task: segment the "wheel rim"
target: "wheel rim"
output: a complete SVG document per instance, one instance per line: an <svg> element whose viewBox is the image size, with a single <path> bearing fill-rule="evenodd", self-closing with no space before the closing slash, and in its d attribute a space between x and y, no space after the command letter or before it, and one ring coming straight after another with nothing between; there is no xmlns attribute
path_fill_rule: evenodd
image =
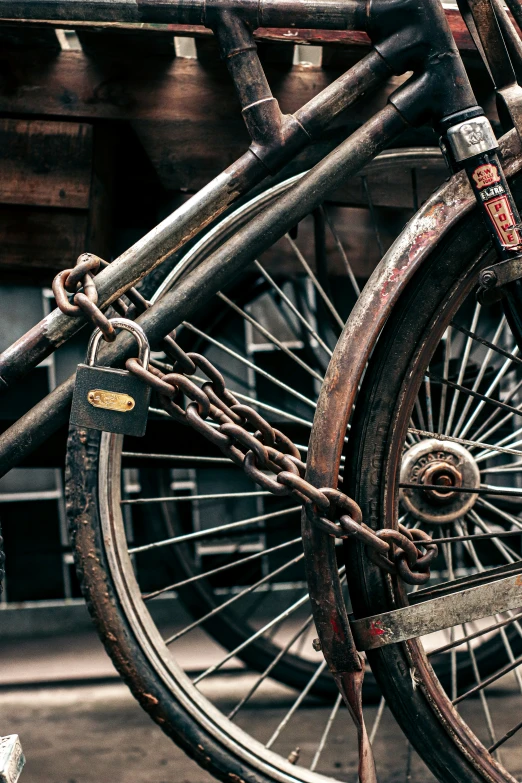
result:
<svg viewBox="0 0 522 783"><path fill-rule="evenodd" d="M209 711L208 704L200 695L194 701L191 695L195 688L185 674L181 677L181 669L176 665L171 667L172 658L141 599L139 586L134 577L123 530L124 526L119 503L119 486L116 495L116 487L120 468L121 440L104 434L102 441L100 475L110 470L112 478L109 483L100 486L100 495L105 494L106 500L102 508L104 539L115 542L108 545L108 556L116 578L122 583L118 589L121 594L120 599L136 628L136 634L141 639L148 658L174 694L199 715L213 715L214 720L204 724L221 738L229 736L228 741L248 752L244 759L254 758L256 764L268 758L278 767L277 775L292 775L296 779L315 780L316 773L308 773L300 766L298 770L279 755L268 752L264 745L253 742L252 737L243 733L237 727L223 729L223 716L214 710ZM198 262L202 246L198 243L183 266L184 270L191 268ZM179 682L188 690L180 695ZM433 159L433 151L425 155L425 160ZM396 157L390 153L389 158L395 163ZM113 500L108 502L109 493L113 493ZM253 757L249 756L255 746L256 752ZM339 705L337 699L333 709L337 710ZM173 281L180 272L176 270ZM383 162L378 160L378 165L383 166Z"/></svg>

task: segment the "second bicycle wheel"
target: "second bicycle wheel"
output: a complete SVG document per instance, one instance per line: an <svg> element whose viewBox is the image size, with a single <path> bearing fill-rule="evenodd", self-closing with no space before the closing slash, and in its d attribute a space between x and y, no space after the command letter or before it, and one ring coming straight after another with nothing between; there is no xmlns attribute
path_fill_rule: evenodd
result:
<svg viewBox="0 0 522 783"><path fill-rule="evenodd" d="M340 706L324 663L312 646L313 634L300 549L299 509L254 487L239 470L196 435L153 410L144 442L93 433L72 433L68 457L69 505L80 575L101 635L114 660L141 702L172 737L221 778L315 780L318 768L336 774L323 764L328 725L323 736L287 745L288 725L295 726L305 697L312 692L332 700L332 722ZM439 153L433 150L387 152L362 178L351 197L367 206L346 206L341 196L316 213L246 270L239 283L209 302L197 321L181 325L176 338L186 350L197 350L216 363L236 397L254 407L296 441L305 455L318 389L334 343L359 289L350 264L357 248L346 249L337 226L348 217L361 238L358 250L375 262L416 206L445 174ZM270 722L253 738L242 718L244 708L270 676L298 691L284 719ZM223 714L200 693L212 675L239 660L261 673L253 676L241 697ZM249 205L203 239L162 286L158 296L209 252L253 212ZM382 191L372 189L375 181L383 187L387 174L394 186L399 176L404 180L401 206L381 210ZM201 665L196 651L208 643L202 630L219 643L212 662ZM193 651L184 673L177 650L188 643ZM296 743L302 748L298 766L288 763L286 755L297 761ZM189 617L173 610L176 600L189 611ZM258 209L279 191L260 197ZM166 362L166 357L155 354L155 361Z"/></svg>

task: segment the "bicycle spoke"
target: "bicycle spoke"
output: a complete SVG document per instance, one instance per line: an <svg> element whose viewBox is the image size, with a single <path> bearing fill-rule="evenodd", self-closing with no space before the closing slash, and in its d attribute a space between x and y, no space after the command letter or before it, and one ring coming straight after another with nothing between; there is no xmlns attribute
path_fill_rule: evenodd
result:
<svg viewBox="0 0 522 783"><path fill-rule="evenodd" d="M522 522L518 518L511 514L497 507L490 503L482 497L477 498L477 504L495 514L506 521L512 524L522 530Z"/></svg>
<svg viewBox="0 0 522 783"><path fill-rule="evenodd" d="M481 474L496 474L513 473L517 473L522 471L522 461L518 462L510 463L506 465L496 466L485 468L480 471Z"/></svg>
<svg viewBox="0 0 522 783"><path fill-rule="evenodd" d="M379 252L381 258L383 257L384 251L379 228L374 206L371 196L368 184L367 178L364 174L361 178L367 199L370 212L370 215Z"/></svg>
<svg viewBox="0 0 522 783"><path fill-rule="evenodd" d="M330 357L332 356L332 352L316 331L306 319L295 305L279 286L275 282L273 279L260 263L256 260L254 263L260 272L267 281L278 294L295 316L309 333Z"/></svg>
<svg viewBox="0 0 522 783"><path fill-rule="evenodd" d="M515 439L519 438L522 433L522 428L518 428L515 432L511 433L500 440L494 445L499 446L506 446L512 448L518 446L522 441ZM486 450L476 455L475 461L481 462L490 457L490 453ZM511 442L514 437L515 441Z"/></svg>
<svg viewBox="0 0 522 783"><path fill-rule="evenodd" d="M315 771L317 767L329 734L342 702L342 695L339 693L335 701L332 709L330 713L324 730L320 740L318 748L314 756L310 767L310 771Z"/></svg>
<svg viewBox="0 0 522 783"><path fill-rule="evenodd" d="M424 417L421 406L420 401L417 396L415 400L415 410L419 422L420 430L426 430L427 426ZM410 432L417 432L417 429L411 428Z"/></svg>
<svg viewBox="0 0 522 783"><path fill-rule="evenodd" d="M272 375L230 348L209 335L206 334L188 322L183 322L183 325L191 331L222 350L244 364L255 372L271 381L275 385L281 388L309 406L315 409L316 403L283 382L279 380Z"/></svg>
<svg viewBox="0 0 522 783"><path fill-rule="evenodd" d="M243 589L224 602L213 609L184 628L168 637L165 641L165 645L169 645L199 626L212 617L218 614L245 596L253 592L293 565L297 564L303 560L304 556L303 553L288 561L256 582Z"/></svg>
<svg viewBox="0 0 522 783"><path fill-rule="evenodd" d="M254 329L265 337L309 374L321 383L323 378L318 372L314 370L302 360L290 349L263 326L255 319L240 308L231 300L220 292L217 295L221 300L230 306L232 310L238 314L246 321L252 325Z"/></svg>
<svg viewBox="0 0 522 783"><path fill-rule="evenodd" d="M156 454L154 453L149 454L136 452L129 452L123 451L121 455L124 458L128 458L150 460L156 460L178 462L193 462L196 464L206 464L210 465L231 464L231 460L226 457L207 457L188 455Z"/></svg>
<svg viewBox="0 0 522 783"><path fill-rule="evenodd" d="M488 750L491 753L495 751L499 747L518 732L522 727L522 720L517 724L510 730L500 739L491 746Z"/></svg>
<svg viewBox="0 0 522 783"><path fill-rule="evenodd" d="M522 358L513 353L501 348L494 343L487 340L481 337L473 331L467 329L452 321L451 326L459 331L463 334L472 338L472 339L502 356L511 360L515 363L522 365Z"/></svg>
<svg viewBox="0 0 522 783"><path fill-rule="evenodd" d="M446 428L447 435L455 435L452 429L454 418L456 414L458 402L460 394L458 387L462 384L468 365L473 340L469 337L466 341L462 360L457 379L457 388L454 389L448 422ZM477 302L475 306L471 324L471 332L476 330L481 310L481 305Z"/></svg>
<svg viewBox="0 0 522 783"><path fill-rule="evenodd" d="M444 349L443 370L443 378L448 379L449 367L451 358L452 336L451 326L447 328L443 342ZM443 384L441 388L441 398L439 408L438 431L443 432L444 430L444 424L446 404L448 386Z"/></svg>
<svg viewBox="0 0 522 783"><path fill-rule="evenodd" d="M426 401L426 405L428 421L428 429L433 430L434 428L433 410L432 403L431 387L429 375L426 375L424 379L424 384Z"/></svg>
<svg viewBox="0 0 522 783"><path fill-rule="evenodd" d="M456 698L458 690L457 673L457 663L456 650L451 649L450 656L451 678L451 699L454 700ZM447 544L442 547L443 554L446 564L449 579L454 581L455 577L453 566L453 560L451 546ZM450 629L450 642L454 641L456 630L455 626Z"/></svg>
<svg viewBox="0 0 522 783"><path fill-rule="evenodd" d="M295 243L288 234L285 236L297 258L311 280L317 292L324 302L326 306L341 329L344 329L344 323L333 304L321 285L299 249Z"/></svg>
<svg viewBox="0 0 522 783"><path fill-rule="evenodd" d="M299 638L303 638L306 631L311 625L313 621L313 617L311 614L299 629L281 649L268 666L251 687L248 692L233 709L228 716L229 719L233 719L271 673L275 667L282 659Z"/></svg>
<svg viewBox="0 0 522 783"><path fill-rule="evenodd" d="M354 290L356 297L359 297L361 292L345 250L326 208L323 211L327 223L335 243L339 253L344 263L347 275Z"/></svg>
<svg viewBox="0 0 522 783"><path fill-rule="evenodd" d="M489 365L490 361L494 354L492 349L489 348L483 360L479 371L474 381L472 389L466 391L476 392L484 376ZM471 396L473 395L468 395L469 398L465 404L464 407L454 431L452 434L456 436L461 435L460 430L465 420L472 403ZM494 345L498 340L505 326L506 321L504 316L503 316L498 326L492 341ZM460 391L462 392L466 387L461 386Z"/></svg>
<svg viewBox="0 0 522 783"><path fill-rule="evenodd" d="M417 428L410 428L409 431L422 436L450 442L457 443L474 448L480 448L487 449L493 452L509 454L522 457L522 450L518 450L497 446L480 441L470 440L451 436L441 433L437 433Z"/></svg>
<svg viewBox="0 0 522 783"><path fill-rule="evenodd" d="M234 390L233 394L240 400L247 402L249 405L254 406L283 417L300 424L310 429L312 428L313 422L290 413L280 408L275 407L266 403L259 401L254 397L238 392ZM190 376L190 379L202 384L207 382L206 379L196 375Z"/></svg>
<svg viewBox="0 0 522 783"><path fill-rule="evenodd" d="M490 396L497 387L501 380L512 366L513 362L509 358L502 366L485 393L485 398L490 399ZM486 403L482 400L475 408L473 412L459 434L464 438L467 434Z"/></svg>
<svg viewBox="0 0 522 783"><path fill-rule="evenodd" d="M479 558L475 548L471 542L466 542L465 547L472 558L479 572L483 572L486 570ZM515 660L512 648L504 628L499 629L504 648L511 662ZM521 692L522 694L522 679L519 672L515 670L514 674ZM482 522L478 516L471 511L470 516L475 519L481 528L483 523L486 528L488 527ZM515 560L510 556L507 557L508 562L515 562ZM500 622L500 615L496 614L495 618L497 622ZM503 552L503 548L499 551ZM462 529L461 525L458 526Z"/></svg>
<svg viewBox="0 0 522 783"><path fill-rule="evenodd" d="M501 419L494 424L495 419L500 415L501 411L496 408L488 417L474 432L473 435L476 438L480 437L487 438L503 426L513 417L513 413L508 413ZM509 393L508 393L503 401L509 403L517 394L522 388L522 380L520 380ZM522 409L519 404L516 409Z"/></svg>
<svg viewBox="0 0 522 783"><path fill-rule="evenodd" d="M481 691L518 667L522 665L522 656L519 657L507 664L492 675L484 680L480 681L473 687L464 693L457 697L453 703L457 704Z"/></svg>
<svg viewBox="0 0 522 783"><path fill-rule="evenodd" d="M130 555L159 548L166 546L200 539L210 537L251 526L259 522L278 517L301 510L301 506L296 506L290 508L263 514L250 518L218 526L208 529L196 531L155 542L132 548L128 550Z"/></svg>
<svg viewBox="0 0 522 783"><path fill-rule="evenodd" d="M376 736L379 729L384 711L385 706L386 708L386 701L382 695L377 710L371 731L370 732L370 745L373 745Z"/></svg>
<svg viewBox="0 0 522 783"><path fill-rule="evenodd" d="M279 551L289 546L301 543L303 538L299 537L256 553L241 559L195 575L186 579L179 581L168 586L142 596L145 601L152 599L168 591L172 591L205 578L212 576L245 564L245 563L254 561L274 552Z"/></svg>
<svg viewBox="0 0 522 783"><path fill-rule="evenodd" d="M512 550L501 541L496 539L503 537L493 534L490 527L473 508L469 512L469 516L478 528L482 530L487 534L491 535L491 539L493 544L508 562L512 563L516 562L520 559L517 553ZM516 533L519 531L508 531ZM474 546L473 545L470 541L470 546Z"/></svg>
<svg viewBox="0 0 522 783"><path fill-rule="evenodd" d="M454 543L466 541L483 541L498 538L514 537L522 535L522 531L518 530L511 530L509 531L498 531L481 534L457 535L450 536L439 538L433 538L431 543L441 544Z"/></svg>
<svg viewBox="0 0 522 783"><path fill-rule="evenodd" d="M313 686L327 666L326 660L322 660L324 661L319 665L307 684L301 692L290 709L277 727L268 741L264 746L269 750L278 738L294 714L311 690Z"/></svg>
<svg viewBox="0 0 522 783"><path fill-rule="evenodd" d="M459 638L430 651L427 653L428 657L442 654L462 645L465 642L474 640L514 623L517 619L516 615L515 617L510 617L485 627L473 633Z"/></svg>
<svg viewBox="0 0 522 783"><path fill-rule="evenodd" d="M177 502L194 502L221 499L230 499L265 496L270 496L271 492L259 490L250 492L236 492L195 495L153 497L125 499L120 501L121 505L138 505L154 503Z"/></svg>
<svg viewBox="0 0 522 783"><path fill-rule="evenodd" d="M230 652L219 662L206 670L193 681L193 684L196 685L204 679L217 671L229 660L235 656L250 644L273 627L281 623L289 617L298 609L305 604L309 597L307 593L286 610L278 615L266 624L249 638L235 648Z"/></svg>
<svg viewBox="0 0 522 783"><path fill-rule="evenodd" d="M522 416L522 410L519 409L500 401L489 398L485 395L463 386L459 386L453 382L429 372L426 373L430 378L442 384L444 384L452 388L457 388L458 386L459 391L466 395L471 399L476 399L484 403L497 408L508 411L517 416Z"/></svg>

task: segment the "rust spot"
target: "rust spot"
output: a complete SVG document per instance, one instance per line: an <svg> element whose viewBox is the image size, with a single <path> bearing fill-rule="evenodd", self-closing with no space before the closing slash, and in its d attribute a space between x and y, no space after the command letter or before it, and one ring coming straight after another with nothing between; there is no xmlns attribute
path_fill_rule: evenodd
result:
<svg viewBox="0 0 522 783"><path fill-rule="evenodd" d="M374 621L370 623L369 632L370 636L380 636L386 634L386 629L382 627L381 621Z"/></svg>
<svg viewBox="0 0 522 783"><path fill-rule="evenodd" d="M147 701L151 704L153 705L157 705L159 703L158 699L151 694L147 693L143 693L141 698Z"/></svg>

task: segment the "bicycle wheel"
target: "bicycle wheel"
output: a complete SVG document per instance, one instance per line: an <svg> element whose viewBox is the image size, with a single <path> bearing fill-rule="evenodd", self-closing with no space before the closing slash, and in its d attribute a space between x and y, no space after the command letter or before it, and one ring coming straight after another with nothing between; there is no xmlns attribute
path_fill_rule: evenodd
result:
<svg viewBox="0 0 522 783"><path fill-rule="evenodd" d="M321 758L313 744L302 756L314 772L292 765L279 753L284 746L283 731L308 693L326 695L339 707L331 683L310 644L313 633L299 547L299 511L257 489L194 434L152 416L148 444L154 444L154 453L146 452L142 444L114 436L72 431L68 455L68 503L80 576L99 631L119 669L143 705L173 738L219 777L259 775L267 779L314 779ZM225 296L209 302L199 323L184 325L177 338L186 349L199 349L219 365L233 393L255 406L305 448L319 384L337 333L357 292L334 221L344 213L341 200L325 206L333 231L320 212L310 218L310 227L300 223L296 239L286 238L250 268ZM381 216L377 212L380 195L373 201L371 171L357 184L368 206L358 211L359 225L375 228L380 217L389 220L364 248L380 258L385 225L398 226L443 174L440 155L433 150L388 153L374 163L374 173L382 188L386 171L395 185L399 171L410 185L409 208ZM242 732L232 721L269 675L298 689L299 694L288 716L271 728L268 740ZM195 686L235 658L261 672L226 718L204 699ZM192 268L243 221L289 185L285 184L227 219L197 245L163 285L158 296ZM176 661L176 643L204 629L228 651L190 681ZM181 624L174 617L159 631L152 603L176 591L192 617ZM305 263L311 238L323 250L325 233L329 238L328 254L319 249L313 270ZM424 170L430 177L429 184L418 175Z"/></svg>
<svg viewBox="0 0 522 783"><path fill-rule="evenodd" d="M422 528L436 539L443 539L430 583L461 581L507 565L515 570L521 562L521 531L520 391L522 384L517 346L500 304L481 307L475 296L478 270L493 260L484 226L474 214L460 223L431 255L405 291L380 338L369 365L353 415L346 469L348 491L361 505L364 521L375 529L403 525ZM522 726L509 726L510 716L520 712L522 632L519 610L461 623L435 635L388 646L367 653L374 674L394 715L417 751L441 781L481 780L512 781L521 775L521 763L512 757L509 771L502 764L501 748ZM402 583L384 576L359 546L345 546L350 593L355 617L366 617L422 600L422 593L414 599ZM469 704L474 695L480 699L479 715ZM519 204L521 191L520 180L512 184ZM502 695L493 692L502 678ZM441 664L441 649L447 658Z"/></svg>

